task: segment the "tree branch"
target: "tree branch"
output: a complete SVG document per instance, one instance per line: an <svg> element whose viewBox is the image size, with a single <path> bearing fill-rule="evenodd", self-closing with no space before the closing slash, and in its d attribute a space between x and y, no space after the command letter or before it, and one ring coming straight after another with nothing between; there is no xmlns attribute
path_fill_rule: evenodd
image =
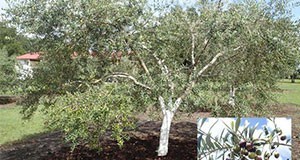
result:
<svg viewBox="0 0 300 160"><path fill-rule="evenodd" d="M209 43L212 38L212 37L212 36L208 38L210 39L205 39L204 42L204 46L201 51L202 53L206 51L204 50L206 50ZM199 54L196 58L195 56L195 63L193 67L194 69L199 63L200 56Z"/></svg>
<svg viewBox="0 0 300 160"><path fill-rule="evenodd" d="M152 80L150 73L145 63L141 57L139 56L137 56L138 60L140 63L142 67L148 76L149 76L150 80Z"/></svg>
<svg viewBox="0 0 300 160"><path fill-rule="evenodd" d="M184 99L191 91L195 85L199 77L201 77L204 72L216 62L218 58L224 54L224 51L223 51L221 52L220 52L214 56L212 60L207 64L197 73L195 78L191 81L189 83L183 93L179 98ZM240 46L234 49L232 50L235 51L242 47Z"/></svg>
<svg viewBox="0 0 300 160"><path fill-rule="evenodd" d="M129 75L130 74L124 73L113 73L113 74L106 77L107 78L126 78L132 80L134 83L135 84L141 87L145 88L149 90L152 90L152 88L148 86L137 81L134 77Z"/></svg>
<svg viewBox="0 0 300 160"><path fill-rule="evenodd" d="M194 66L193 68L195 69L195 36L192 29L191 30L191 34L192 38L191 36L192 40L192 47L191 45L192 49L191 52L192 66Z"/></svg>
<svg viewBox="0 0 300 160"><path fill-rule="evenodd" d="M159 96L159 100L162 111L165 116L166 113L166 109L164 100L162 96Z"/></svg>
<svg viewBox="0 0 300 160"><path fill-rule="evenodd" d="M219 61L218 63L216 63L215 67L221 64L226 61L230 60L235 57L239 55L239 53L235 53L237 54L231 55L231 56L227 58L222 60L223 61Z"/></svg>
<svg viewBox="0 0 300 160"><path fill-rule="evenodd" d="M159 58L158 57L156 54L153 54L154 58L158 61L157 62L159 65L162 72L166 77L168 82L169 88L170 86L172 97L174 94L174 84L170 78L170 73L167 66L162 62L164 61Z"/></svg>

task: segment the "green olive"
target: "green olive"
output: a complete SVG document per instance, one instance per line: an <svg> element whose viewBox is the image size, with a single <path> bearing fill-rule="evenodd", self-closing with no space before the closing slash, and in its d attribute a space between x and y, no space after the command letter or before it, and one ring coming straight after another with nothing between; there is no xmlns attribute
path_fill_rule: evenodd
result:
<svg viewBox="0 0 300 160"><path fill-rule="evenodd" d="M250 152L248 156L250 159L255 159L257 157L256 153L252 152Z"/></svg>
<svg viewBox="0 0 300 160"><path fill-rule="evenodd" d="M256 152L255 152L257 155L261 155L262 153L262 151L260 150L256 150Z"/></svg>
<svg viewBox="0 0 300 160"><path fill-rule="evenodd" d="M233 150L235 153L239 153L241 150L242 149L238 146L235 146L233 149Z"/></svg>

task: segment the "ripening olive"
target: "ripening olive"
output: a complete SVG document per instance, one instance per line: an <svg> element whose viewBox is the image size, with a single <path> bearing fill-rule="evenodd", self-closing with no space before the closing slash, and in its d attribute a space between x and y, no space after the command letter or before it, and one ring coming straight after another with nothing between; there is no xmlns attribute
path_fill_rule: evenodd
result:
<svg viewBox="0 0 300 160"><path fill-rule="evenodd" d="M247 156L249 152L246 150L244 148L241 152L241 154L242 154Z"/></svg>
<svg viewBox="0 0 300 160"><path fill-rule="evenodd" d="M253 147L253 143L246 143L246 148L248 151L252 149Z"/></svg>
<svg viewBox="0 0 300 160"><path fill-rule="evenodd" d="M282 135L280 138L280 140L284 141L285 139L286 141L287 136L286 135Z"/></svg>
<svg viewBox="0 0 300 160"><path fill-rule="evenodd" d="M275 158L279 158L280 154L277 152L275 152L274 155Z"/></svg>
<svg viewBox="0 0 300 160"><path fill-rule="evenodd" d="M262 157L258 156L254 159L257 160L262 160Z"/></svg>
<svg viewBox="0 0 300 160"><path fill-rule="evenodd" d="M250 152L256 152L256 147L254 147L248 150Z"/></svg>
<svg viewBox="0 0 300 160"><path fill-rule="evenodd" d="M239 145L241 148L245 148L246 147L246 143L248 142L245 141L241 141L239 144Z"/></svg>

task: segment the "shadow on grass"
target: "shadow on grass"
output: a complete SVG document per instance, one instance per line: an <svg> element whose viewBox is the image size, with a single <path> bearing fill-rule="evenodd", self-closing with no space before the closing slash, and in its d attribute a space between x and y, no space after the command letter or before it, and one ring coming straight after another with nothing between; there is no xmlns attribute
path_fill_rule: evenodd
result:
<svg viewBox="0 0 300 160"><path fill-rule="evenodd" d="M25 143L29 141L33 141L31 140L34 139L38 137L42 137L49 133L55 132L59 132L60 131L56 131L46 130L47 131L38 132L40 133L35 133L27 135L22 136L20 139L12 141L6 142L2 144L0 144L0 151L4 148L12 147L12 146L21 144Z"/></svg>

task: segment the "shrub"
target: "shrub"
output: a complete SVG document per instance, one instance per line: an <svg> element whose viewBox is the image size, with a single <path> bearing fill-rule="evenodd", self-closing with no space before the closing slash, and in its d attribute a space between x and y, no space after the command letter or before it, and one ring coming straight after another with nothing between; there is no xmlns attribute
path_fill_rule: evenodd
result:
<svg viewBox="0 0 300 160"><path fill-rule="evenodd" d="M118 142L119 146L122 146L125 139L128 139L128 135L123 132L127 129L130 129L134 127L134 120L132 116L133 108L132 99L124 93L126 87L115 84L105 84L100 87L92 87L84 92L77 92L73 94L69 93L51 100L54 103L47 103L52 105L50 105L44 110L48 118L47 122L50 128L59 129L63 130L66 136L66 140L73 144L73 149L79 144L86 143L90 148L101 149L100 139L107 133L110 137ZM46 98L42 98L43 104L50 101ZM119 94L122 90L123 94Z"/></svg>

